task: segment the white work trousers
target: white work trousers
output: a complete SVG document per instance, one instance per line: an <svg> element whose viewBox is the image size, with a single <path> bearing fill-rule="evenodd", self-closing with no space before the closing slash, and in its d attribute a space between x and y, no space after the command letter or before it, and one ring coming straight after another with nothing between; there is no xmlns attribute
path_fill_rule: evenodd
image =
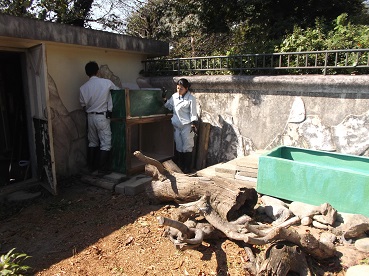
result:
<svg viewBox="0 0 369 276"><path fill-rule="evenodd" d="M110 119L107 119L105 114L88 114L88 135L89 147L99 147L100 145L100 150L109 151L111 148L111 136Z"/></svg>
<svg viewBox="0 0 369 276"><path fill-rule="evenodd" d="M174 127L174 135L176 150L179 152L192 152L194 145L194 132L191 132L191 124L186 124L181 127L175 126Z"/></svg>

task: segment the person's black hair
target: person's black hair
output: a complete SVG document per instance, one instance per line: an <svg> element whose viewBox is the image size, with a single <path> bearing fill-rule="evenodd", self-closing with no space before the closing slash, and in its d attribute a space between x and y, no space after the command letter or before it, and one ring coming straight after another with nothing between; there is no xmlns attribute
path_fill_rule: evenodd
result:
<svg viewBox="0 0 369 276"><path fill-rule="evenodd" d="M182 78L178 80L177 85L180 85L187 89L190 88L190 84L188 80L184 78Z"/></svg>
<svg viewBox="0 0 369 276"><path fill-rule="evenodd" d="M87 76L91 77L92 76L96 76L99 70L99 66L98 65L95 61L92 61L88 62L85 66L85 71L87 75Z"/></svg>

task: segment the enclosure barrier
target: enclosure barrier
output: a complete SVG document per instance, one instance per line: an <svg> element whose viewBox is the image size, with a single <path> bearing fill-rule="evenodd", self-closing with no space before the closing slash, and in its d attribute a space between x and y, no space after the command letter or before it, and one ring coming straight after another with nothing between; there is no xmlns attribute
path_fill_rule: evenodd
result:
<svg viewBox="0 0 369 276"><path fill-rule="evenodd" d="M271 75L282 74L347 74L361 74L369 72L369 49L346 49L344 50L335 50L277 53L251 54L242 55L178 58L168 59L158 58L142 61L144 65L144 70L143 75L148 76L165 76L188 75L205 75L226 74L233 75L237 74L244 75L267 74Z"/></svg>

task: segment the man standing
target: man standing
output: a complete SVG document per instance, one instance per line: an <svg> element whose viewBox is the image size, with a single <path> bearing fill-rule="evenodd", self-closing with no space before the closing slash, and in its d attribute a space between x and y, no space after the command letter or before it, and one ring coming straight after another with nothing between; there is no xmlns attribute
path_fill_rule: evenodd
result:
<svg viewBox="0 0 369 276"><path fill-rule="evenodd" d="M113 107L110 89L120 89L110 80L98 77L99 66L94 60L85 64L85 71L89 79L87 82L80 87L80 103L87 114L88 126L88 142L87 162L91 172L97 170L100 174L108 171L107 165L111 148L111 139L110 116Z"/></svg>

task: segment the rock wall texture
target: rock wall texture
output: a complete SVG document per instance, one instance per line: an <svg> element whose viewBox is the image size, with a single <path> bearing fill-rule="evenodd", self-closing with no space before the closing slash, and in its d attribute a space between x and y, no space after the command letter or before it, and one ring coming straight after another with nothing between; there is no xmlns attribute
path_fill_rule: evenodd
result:
<svg viewBox="0 0 369 276"><path fill-rule="evenodd" d="M201 121L211 123L211 128L207 159L207 166L223 162L245 155L254 150L268 150L281 145L294 146L319 150L334 151L348 154L369 156L369 75L357 75L353 76L345 75L328 76L314 75L304 75L302 76L194 76L186 77L191 83L191 92L197 97L199 114ZM174 91L176 82L180 77L153 77L149 78L141 78L137 82L140 87L163 87Z"/></svg>

